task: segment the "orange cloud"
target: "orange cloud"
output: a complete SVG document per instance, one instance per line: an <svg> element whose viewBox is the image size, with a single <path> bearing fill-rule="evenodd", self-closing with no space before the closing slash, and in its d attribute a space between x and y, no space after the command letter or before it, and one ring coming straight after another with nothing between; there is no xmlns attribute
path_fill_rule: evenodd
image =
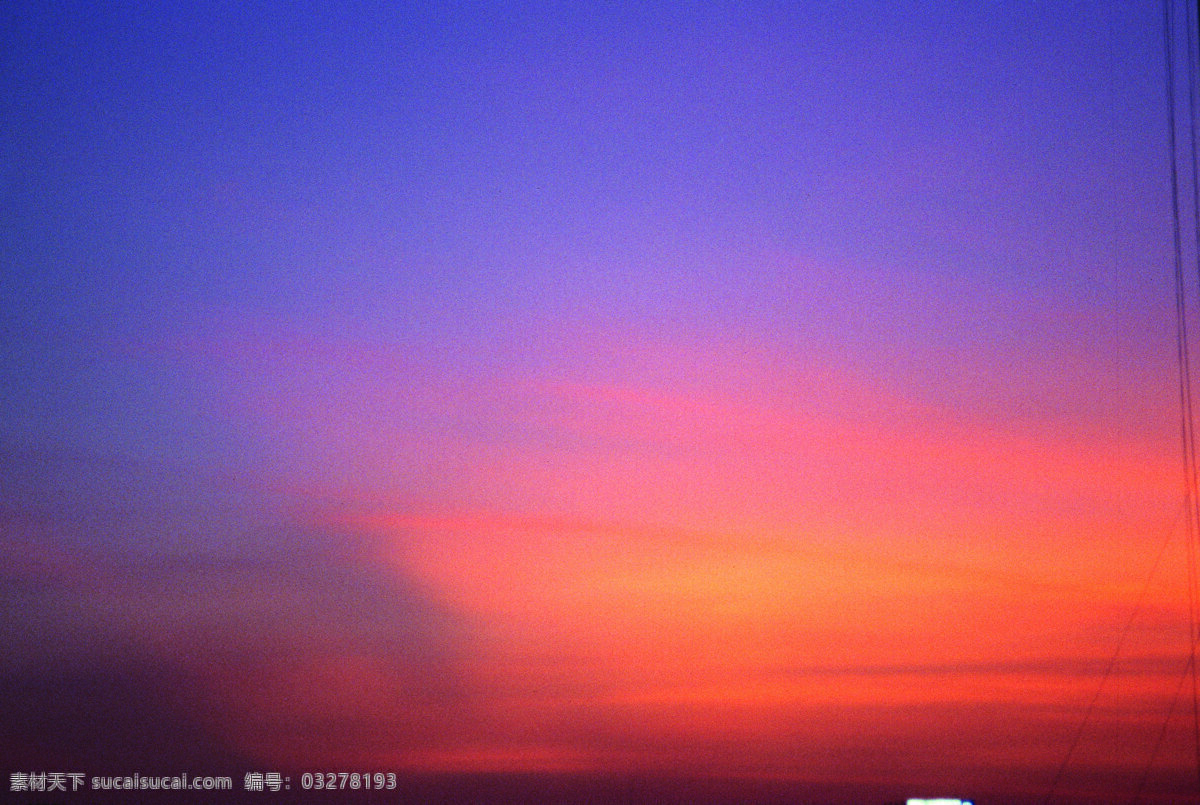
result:
<svg viewBox="0 0 1200 805"><path fill-rule="evenodd" d="M685 763L738 776L844 775L847 758L870 752L918 775L940 767L896 747L937 744L945 724L988 718L989 736L952 740L942 762L970 764L985 776L1012 741L1042 742L1049 757L1067 740L1151 568L1146 545L1158 548L1169 534L1179 503L1174 447L1143 431L1114 435L1093 422L1062 427L955 410L936 398L812 359L807 364L728 338L696 342L624 336L592 344L594 360L528 362L519 372L405 373L405 361L368 345L339 347L313 371L253 410L296 436L321 462L280 480L323 525L363 537L357 561L389 568L470 625L471 638L454 661L456 714L415 695L402 670L375 656L312 650L268 686L295 696L258 702L273 724L330 717L330 691L346 691L347 719L327 731L323 752L429 771L677 769ZM1172 658L1187 603L1178 578L1163 569L1150 587L1125 659ZM1136 710L1168 702L1175 680L1167 660L1123 687L1128 704L1107 710L1103 722L1154 729ZM587 334L566 332L564 351L587 349ZM824 746L824 760L801 759L795 746ZM391 723L391 744L376 735ZM1165 568L1182 549L1175 539Z"/></svg>

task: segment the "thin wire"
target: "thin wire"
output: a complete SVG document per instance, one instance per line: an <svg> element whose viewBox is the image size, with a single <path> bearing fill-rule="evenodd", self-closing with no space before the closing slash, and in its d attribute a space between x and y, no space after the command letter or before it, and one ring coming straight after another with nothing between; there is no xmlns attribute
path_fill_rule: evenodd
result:
<svg viewBox="0 0 1200 805"><path fill-rule="evenodd" d="M1178 125L1175 112L1174 4L1172 0L1164 0L1164 50L1167 99L1170 173L1171 179L1177 354L1179 383L1181 448L1185 474L1185 493L1189 514L1187 523L1189 626L1189 653L1194 656L1197 624L1195 544L1198 527L1197 498L1200 494L1196 479L1194 419L1191 395L1189 340L1187 330L1186 290L1182 265L1182 233L1178 168L1177 133ZM1193 715L1198 774L1200 772L1200 696L1193 661Z"/></svg>
<svg viewBox="0 0 1200 805"><path fill-rule="evenodd" d="M1176 111L1174 28L1174 0L1163 0L1163 47L1165 71L1173 232L1173 270L1175 291L1176 349L1179 383L1181 448L1184 467L1184 504L1185 534L1188 557L1189 643L1188 661L1179 688L1191 672L1193 695L1193 718L1198 775L1200 773L1200 698L1197 681L1196 644L1199 635L1197 612L1197 535L1200 531L1200 484L1197 480L1197 473L1187 325L1186 289L1183 268ZM1101 694L1112 672L1141 603L1140 595L1138 605L1122 632L1115 651L1043 803L1047 805L1053 797L1076 750ZM1191 139L1194 235L1200 239L1200 185L1197 179L1195 77L1193 66L1193 41L1190 29L1191 17L1189 9L1188 55L1189 109L1191 116ZM1178 690L1162 731L1164 735L1178 696ZM1166 548L1165 542L1151 573L1151 579ZM1138 791L1139 798L1149 772L1148 767ZM1151 763L1158 751L1157 744ZM1142 594L1149 586L1149 578ZM1200 278L1200 261L1197 268Z"/></svg>
<svg viewBox="0 0 1200 805"><path fill-rule="evenodd" d="M1101 679L1100 683L1087 708L1066 755L1058 769L1050 789L1043 800L1043 805L1047 805L1053 797L1080 742L1085 729L1091 718L1102 693L1109 679L1113 673L1127 637L1140 613L1152 581L1160 565L1175 531L1178 521L1169 529L1140 592L1134 607L1119 636L1115 650L1109 660ZM1188 516L1186 510L1181 510L1181 515Z"/></svg>
<svg viewBox="0 0 1200 805"><path fill-rule="evenodd" d="M1173 716L1185 683L1194 668L1194 653L1188 657L1186 666L1179 677L1179 681L1169 707L1167 715L1160 730L1152 752L1144 770L1133 800L1134 805L1140 802L1152 768L1164 743L1170 722Z"/></svg>
<svg viewBox="0 0 1200 805"><path fill-rule="evenodd" d="M1186 289L1183 278L1182 233L1178 172L1177 123L1175 112L1174 1L1165 2L1164 52L1167 63L1168 116L1170 130L1174 259L1176 290L1177 340L1181 401L1181 434L1190 517L1187 538L1187 562L1189 617L1189 652L1192 681L1192 702L1197 781L1200 786L1200 666L1195 662L1196 643L1200 633L1198 605L1197 541L1200 537L1200 484L1198 480L1195 437L1195 421L1192 402L1189 345L1186 323ZM1192 191L1193 238L1200 237L1200 187L1196 153L1195 46L1192 31L1191 3L1187 2L1185 15L1186 25L1189 126L1189 143Z"/></svg>
<svg viewBox="0 0 1200 805"><path fill-rule="evenodd" d="M1181 449L1184 467L1184 511L1188 572L1189 621L1187 663L1150 759L1138 787L1136 798L1140 799L1154 761L1159 752L1184 684L1190 675L1192 683L1193 728L1198 784L1200 780L1200 677L1196 655L1200 632L1198 601L1200 597L1200 571L1197 564L1200 536L1200 476L1197 470L1194 409L1192 400L1186 290L1183 268L1182 232L1177 136L1174 33L1175 25L1174 0L1163 0L1163 48L1165 69L1173 232L1173 269L1175 290L1176 348L1179 384ZM1197 157L1197 82L1195 26L1191 4L1188 0L1187 23L1187 71L1192 194L1193 236L1196 240L1197 277L1200 281L1200 174ZM1115 651L1043 803L1047 804L1054 795L1115 665L1150 583L1148 579L1133 613L1123 629ZM1165 541L1151 572L1151 580L1167 547Z"/></svg>

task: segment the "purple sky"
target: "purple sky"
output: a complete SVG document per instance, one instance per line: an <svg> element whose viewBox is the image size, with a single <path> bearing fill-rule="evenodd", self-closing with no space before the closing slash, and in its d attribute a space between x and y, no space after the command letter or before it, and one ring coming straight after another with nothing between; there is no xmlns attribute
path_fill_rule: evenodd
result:
<svg viewBox="0 0 1200 805"><path fill-rule="evenodd" d="M1152 581L1129 658L1145 683L1113 697L1062 791L1083 801L1131 797L1175 688L1182 565L1161 10L1157 3L806 3L350 5L318 11L277 4L9 4L0 25L0 552L3 697L0 746L20 768L283 767L359 763L409 774L575 774L660 780L665 770L852 801L918 795L943 781L983 801L1035 802L1045 793L1146 577ZM1188 788L1185 725L1172 720L1146 792L1168 800ZM977 723L972 739L947 741L938 724Z"/></svg>

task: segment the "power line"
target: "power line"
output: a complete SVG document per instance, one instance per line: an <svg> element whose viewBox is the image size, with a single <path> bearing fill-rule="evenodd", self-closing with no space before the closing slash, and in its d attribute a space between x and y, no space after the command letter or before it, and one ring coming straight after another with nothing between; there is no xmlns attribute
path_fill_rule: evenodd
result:
<svg viewBox="0 0 1200 805"><path fill-rule="evenodd" d="M1141 778L1136 795L1139 800L1166 733L1183 686L1190 676L1192 692L1192 727L1198 790L1200 786L1200 665L1197 661L1197 648L1200 638L1200 477L1197 466L1196 431L1192 389L1188 325L1188 291L1184 272L1183 219L1180 185L1179 122L1176 112L1176 0L1162 0L1162 22L1171 198L1176 350L1179 402L1181 456L1184 470L1183 506L1187 560L1188 632L1187 662L1149 762ZM1200 161L1197 156L1198 120L1197 86L1198 68L1198 21L1190 0L1186 0L1188 139L1190 166L1193 255L1196 260L1196 277L1200 284ZM1115 651L1043 802L1048 803L1055 794L1115 665L1141 604L1140 596L1138 604L1122 631ZM1165 549L1165 543L1150 573L1152 578Z"/></svg>
<svg viewBox="0 0 1200 805"><path fill-rule="evenodd" d="M1108 662L1096 691L1091 700L1069 748L1043 801L1043 805L1047 805L1055 794L1080 743L1086 727L1110 678L1113 674L1127 638L1137 618L1140 614L1153 579L1157 572L1174 533L1177 523L1168 532L1160 548L1135 604L1118 639L1116 646ZM1185 509L1182 513L1185 518L1190 515Z"/></svg>
<svg viewBox="0 0 1200 805"><path fill-rule="evenodd" d="M1175 288L1176 339L1180 402L1180 431L1185 480L1185 499L1188 514L1186 521L1189 623L1189 664L1191 669L1194 741L1198 779L1200 784L1200 680L1195 659L1198 630L1197 595L1197 540L1200 533L1200 485L1198 481L1187 316L1187 292L1183 269L1182 222L1179 180L1178 123L1176 113L1175 60L1175 0L1163 0L1163 29L1173 233L1173 269ZM1200 237L1200 215L1196 208L1197 190L1195 75L1193 65L1194 41L1189 3L1187 39L1189 118L1193 197L1193 238Z"/></svg>

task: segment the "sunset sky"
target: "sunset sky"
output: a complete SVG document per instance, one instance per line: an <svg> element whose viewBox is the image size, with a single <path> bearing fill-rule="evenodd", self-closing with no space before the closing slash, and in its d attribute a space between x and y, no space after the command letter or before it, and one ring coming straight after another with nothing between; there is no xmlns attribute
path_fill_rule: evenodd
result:
<svg viewBox="0 0 1200 805"><path fill-rule="evenodd" d="M393 771L425 796L499 798L503 786L640 801L671 795L868 803L936 795L999 802L1190 802L1197 786L1187 668L1188 611L1161 6L1157 2L1052 3L347 3L321 11L286 3L8 4L0 14L0 754L7 772Z"/></svg>

